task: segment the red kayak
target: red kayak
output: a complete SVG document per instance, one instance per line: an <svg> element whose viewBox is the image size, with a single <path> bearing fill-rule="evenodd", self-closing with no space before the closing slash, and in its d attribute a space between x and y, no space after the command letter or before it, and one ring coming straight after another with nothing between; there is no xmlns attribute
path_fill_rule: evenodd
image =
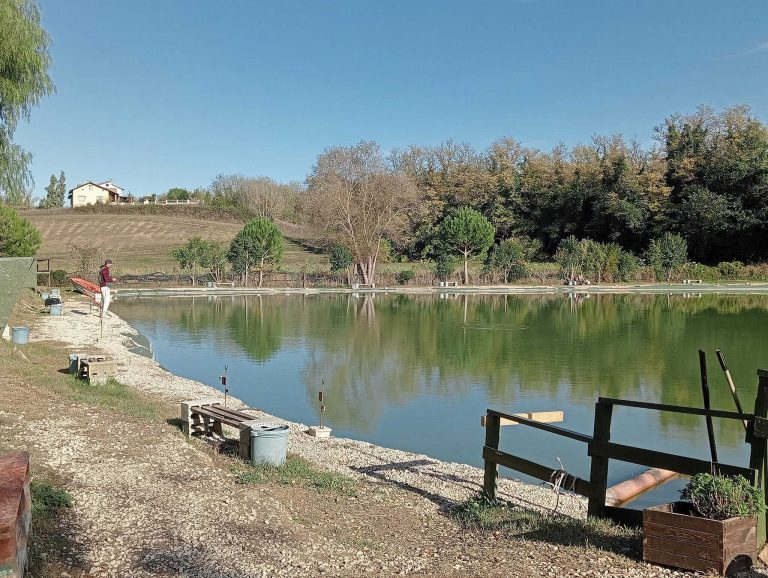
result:
<svg viewBox="0 0 768 578"><path fill-rule="evenodd" d="M100 287L96 284L81 278L73 277L70 280L75 290L87 296L99 307L101 307L101 296Z"/></svg>

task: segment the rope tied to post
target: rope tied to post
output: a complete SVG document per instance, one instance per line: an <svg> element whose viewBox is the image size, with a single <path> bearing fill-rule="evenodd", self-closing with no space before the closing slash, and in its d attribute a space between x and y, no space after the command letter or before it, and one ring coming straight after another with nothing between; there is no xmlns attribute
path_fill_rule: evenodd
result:
<svg viewBox="0 0 768 578"><path fill-rule="evenodd" d="M551 513L556 513L559 507L560 497L563 492L576 495L575 486L579 478L567 472L560 457L555 457L561 468L553 471L548 482L542 482L542 485L550 485L552 491L556 496L556 503ZM584 506L579 500L579 504Z"/></svg>

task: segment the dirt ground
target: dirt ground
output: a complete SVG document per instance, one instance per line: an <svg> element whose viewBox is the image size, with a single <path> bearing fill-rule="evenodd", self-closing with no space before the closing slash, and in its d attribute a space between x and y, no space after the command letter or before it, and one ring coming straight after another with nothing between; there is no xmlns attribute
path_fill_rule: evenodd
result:
<svg viewBox="0 0 768 578"><path fill-rule="evenodd" d="M123 400L105 398L66 375L67 353L73 350L72 344L51 338L51 319L38 317L29 305L16 315L34 326L48 324L44 340L21 347L21 353L5 341L0 344L0 448L30 450L35 479L52 479L71 494L74 507L61 510L55 530L63 542L32 535L32 576L110 577L179 576L220 578L290 576L425 576L442 577L491 576L665 576L682 574L640 562L638 537L619 533L615 539L588 525L547 517L546 528L535 523L515 530L466 526L453 515L460 498L477 491L477 476L468 469L420 469L415 461L356 468L352 492L295 483L238 484L244 463L217 452L202 440L190 440L178 429L178 404L159 385L153 389L131 389ZM321 465L326 451L376 455L374 447L340 439L327 446L305 436L291 446ZM126 356L118 361L120 381L138 380L148 366L130 364ZM83 308L63 323L95 324ZM429 475L442 479L421 486L419 479ZM158 368L152 382L171 375ZM394 469L410 476L388 475ZM517 493L512 484L506 492Z"/></svg>

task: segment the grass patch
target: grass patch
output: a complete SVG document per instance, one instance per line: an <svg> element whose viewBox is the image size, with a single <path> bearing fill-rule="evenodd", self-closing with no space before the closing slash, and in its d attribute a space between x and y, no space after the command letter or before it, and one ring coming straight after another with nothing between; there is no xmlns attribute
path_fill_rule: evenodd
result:
<svg viewBox="0 0 768 578"><path fill-rule="evenodd" d="M594 518L576 519L564 515L544 513L504 504L494 504L481 497L475 497L457 505L449 515L466 528L489 533L500 534L505 537L535 540L567 546L594 548L639 556L642 548L641 529L629 528L618 525L608 520Z"/></svg>
<svg viewBox="0 0 768 578"><path fill-rule="evenodd" d="M75 552L75 547L71 540L71 533L67 530L64 518L67 509L72 508L72 499L68 492L49 479L34 479L30 485L32 501L32 523L28 553L29 557L29 577L41 577L60 575L66 570L71 575L77 576L81 575L78 571L80 565Z"/></svg>
<svg viewBox="0 0 768 578"><path fill-rule="evenodd" d="M308 461L295 455L288 455L284 465L276 466L267 464L251 465L233 465L232 470L236 477L236 482L240 484L258 484L273 483L283 485L298 485L322 492L331 492L346 496L356 496L355 483L345 476L331 472L318 469Z"/></svg>
<svg viewBox="0 0 768 578"><path fill-rule="evenodd" d="M100 406L115 410L126 415L154 420L159 417L159 411L158 404L140 395L134 390L127 387L115 379L110 377L106 384L93 385L74 376L68 376L67 384L72 392L74 399L87 404Z"/></svg>

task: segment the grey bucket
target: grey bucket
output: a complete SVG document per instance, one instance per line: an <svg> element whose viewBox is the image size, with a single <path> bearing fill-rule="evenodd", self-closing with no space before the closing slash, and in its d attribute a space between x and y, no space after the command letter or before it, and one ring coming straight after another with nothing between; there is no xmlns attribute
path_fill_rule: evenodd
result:
<svg viewBox="0 0 768 578"><path fill-rule="evenodd" d="M77 353L69 354L69 373L75 375L78 373L79 367L79 356L82 354Z"/></svg>
<svg viewBox="0 0 768 578"><path fill-rule="evenodd" d="M207 287L210 288L214 288L214 282L210 281L207 282Z"/></svg>
<svg viewBox="0 0 768 578"><path fill-rule="evenodd" d="M46 292L40 294L42 300L45 301L50 297L50 294Z"/></svg>
<svg viewBox="0 0 768 578"><path fill-rule="evenodd" d="M272 423L261 423L251 426L250 440L251 442L251 451L250 456L252 465L257 465L263 463L278 466L285 463L288 443L288 439L290 431L287 425Z"/></svg>
<svg viewBox="0 0 768 578"><path fill-rule="evenodd" d="M12 342L19 345L27 344L29 340L29 327L18 326L16 327L12 327Z"/></svg>
<svg viewBox="0 0 768 578"><path fill-rule="evenodd" d="M50 291L50 296L53 297L59 298L61 297L61 293L59 288L51 288Z"/></svg>
<svg viewBox="0 0 768 578"><path fill-rule="evenodd" d="M63 313L63 306L62 302L57 304L51 304L50 307L50 315L57 316L62 315Z"/></svg>

